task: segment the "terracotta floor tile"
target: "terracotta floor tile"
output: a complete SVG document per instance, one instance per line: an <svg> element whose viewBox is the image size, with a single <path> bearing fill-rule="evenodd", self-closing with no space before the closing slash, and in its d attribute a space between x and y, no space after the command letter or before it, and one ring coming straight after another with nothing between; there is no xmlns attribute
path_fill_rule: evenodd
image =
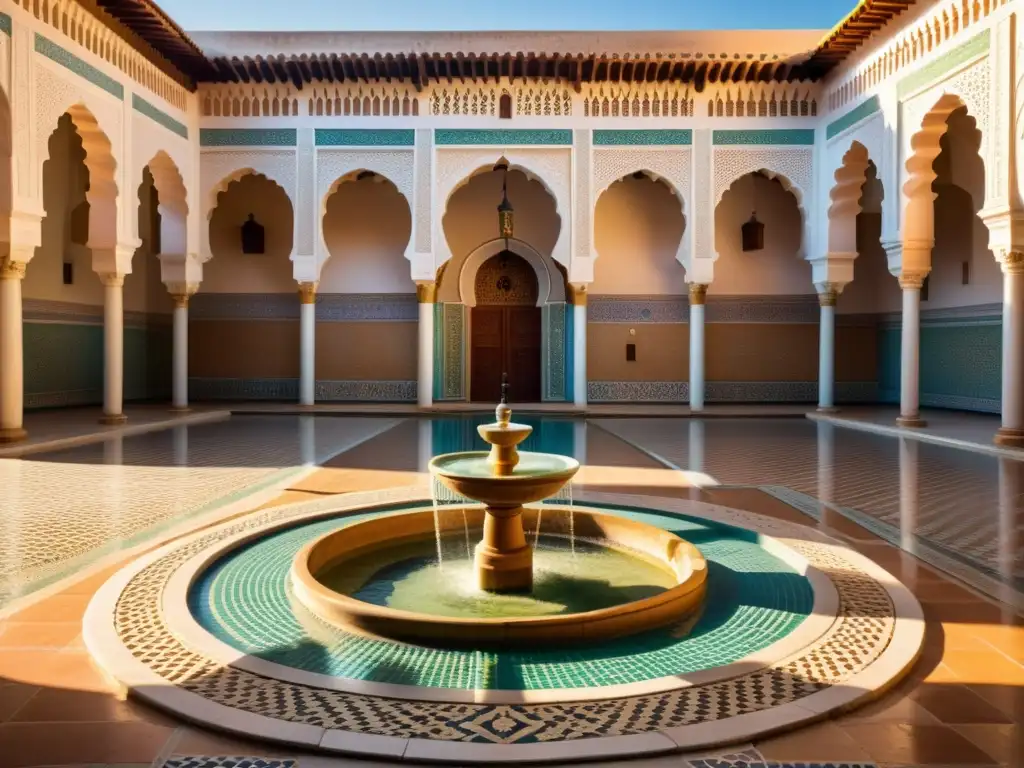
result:
<svg viewBox="0 0 1024 768"><path fill-rule="evenodd" d="M964 724L1008 724L1013 722L1006 714L964 685L952 684L924 684L912 692L911 697L915 702L944 723L949 725Z"/></svg>
<svg viewBox="0 0 1024 768"><path fill-rule="evenodd" d="M19 684L19 683L0 682L0 723L5 722L18 712L40 689L35 686Z"/></svg>
<svg viewBox="0 0 1024 768"><path fill-rule="evenodd" d="M125 562L119 562L103 569L69 586L60 593L63 595L92 595L115 573L124 566Z"/></svg>
<svg viewBox="0 0 1024 768"><path fill-rule="evenodd" d="M26 703L9 721L15 722L147 722L172 728L178 725L177 720L145 705L120 699L111 694L46 688L41 690Z"/></svg>
<svg viewBox="0 0 1024 768"><path fill-rule="evenodd" d="M176 738L172 754L181 755L241 755L271 757L281 757L294 755L295 750L283 746L279 747L254 740L247 740L189 726L183 728Z"/></svg>
<svg viewBox="0 0 1024 768"><path fill-rule="evenodd" d="M100 692L113 692L115 687L92 662L88 654L84 652L56 652L0 650L0 677L9 681L58 689Z"/></svg>
<svg viewBox="0 0 1024 768"><path fill-rule="evenodd" d="M981 748L988 754L1003 764L1010 766L1024 766L1024 730L1016 725L963 725L956 727L956 731Z"/></svg>
<svg viewBox="0 0 1024 768"><path fill-rule="evenodd" d="M1016 625L971 625L971 629L976 637L996 648L1019 663L1024 664L1024 626Z"/></svg>
<svg viewBox="0 0 1024 768"><path fill-rule="evenodd" d="M836 723L824 722L777 736L760 742L755 742L755 746L767 760L788 761L865 761L870 759L868 753L849 736Z"/></svg>
<svg viewBox="0 0 1024 768"><path fill-rule="evenodd" d="M1014 617L1013 610L980 600L973 602L929 602L923 603L924 612L927 620L946 622L984 624L1003 624L1010 623Z"/></svg>
<svg viewBox="0 0 1024 768"><path fill-rule="evenodd" d="M81 624L77 622L18 622L10 621L3 624L4 631L0 634L0 649L11 649L15 648L30 649L60 649L72 642L81 633Z"/></svg>
<svg viewBox="0 0 1024 768"><path fill-rule="evenodd" d="M911 591L923 602L986 602L984 599L967 589L946 579L936 580L927 579L918 581L910 586Z"/></svg>
<svg viewBox="0 0 1024 768"><path fill-rule="evenodd" d="M985 632L986 629L999 629L1003 627L993 627L989 625L983 625L953 622L932 622L928 624L928 631L935 631L941 639L944 648L948 650L975 651L984 651L991 650L994 644L987 640Z"/></svg>
<svg viewBox="0 0 1024 768"><path fill-rule="evenodd" d="M26 723L7 723L0 726L0 768L20 768L24 766L41 766L74 763L143 763L152 761L173 733L172 729L146 723L66 723L62 725Z"/></svg>
<svg viewBox="0 0 1024 768"><path fill-rule="evenodd" d="M1018 724L1024 725L1024 687L1013 685L969 685L968 688L973 692L990 703Z"/></svg>
<svg viewBox="0 0 1024 768"><path fill-rule="evenodd" d="M850 722L873 722L906 723L929 725L936 725L941 724L939 718L920 704L914 695L900 692L891 692L880 699L857 709L842 717L838 722L842 724Z"/></svg>
<svg viewBox="0 0 1024 768"><path fill-rule="evenodd" d="M999 764L993 757L953 729L943 726L876 723L843 724L846 734L865 749L872 759L878 762L913 765L928 764L957 764L982 766Z"/></svg>
<svg viewBox="0 0 1024 768"><path fill-rule="evenodd" d="M995 684L1024 686L1024 667L994 649L990 651L970 651L950 650L943 654L943 665L947 667L965 683L978 684Z"/></svg>
<svg viewBox="0 0 1024 768"><path fill-rule="evenodd" d="M32 605L11 616L10 620L20 622L81 622L86 608L91 597L91 594L57 594Z"/></svg>

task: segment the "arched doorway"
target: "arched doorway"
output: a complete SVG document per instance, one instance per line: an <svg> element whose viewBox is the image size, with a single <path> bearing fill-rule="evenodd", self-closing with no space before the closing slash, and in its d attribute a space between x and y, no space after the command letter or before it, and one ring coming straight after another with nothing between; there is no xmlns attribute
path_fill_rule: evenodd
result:
<svg viewBox="0 0 1024 768"><path fill-rule="evenodd" d="M476 304L471 311L471 364L470 395L474 402L496 402L501 396L502 374L507 372L510 398L518 402L539 402L541 398L541 308L537 306L539 286L535 271L525 259L506 249L488 259L478 270L475 283Z"/></svg>

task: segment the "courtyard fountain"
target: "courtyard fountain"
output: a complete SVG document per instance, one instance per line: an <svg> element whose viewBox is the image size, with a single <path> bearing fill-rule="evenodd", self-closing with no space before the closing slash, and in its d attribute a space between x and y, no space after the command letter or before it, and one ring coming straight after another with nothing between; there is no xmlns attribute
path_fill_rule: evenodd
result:
<svg viewBox="0 0 1024 768"><path fill-rule="evenodd" d="M495 411L496 421L476 430L491 449L434 456L428 466L433 479L457 498L465 499L457 515L437 515L437 509L383 515L337 529L310 542L297 553L291 571L292 590L299 603L319 620L352 632L430 644L499 646L528 640L560 644L614 638L685 621L700 610L705 592L706 563L697 548L671 532L621 516L556 504L531 506L557 496L581 468L576 459L556 454L519 451L518 446L532 433L532 426L514 423L503 385L502 399ZM471 529L480 537L471 558L462 545L450 548L465 554L442 559L443 541L469 539Z"/></svg>

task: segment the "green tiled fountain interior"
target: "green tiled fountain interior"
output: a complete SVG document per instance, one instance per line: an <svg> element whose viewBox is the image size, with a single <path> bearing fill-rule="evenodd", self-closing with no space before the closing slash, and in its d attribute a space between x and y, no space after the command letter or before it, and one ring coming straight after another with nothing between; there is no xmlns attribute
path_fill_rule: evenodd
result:
<svg viewBox="0 0 1024 768"><path fill-rule="evenodd" d="M628 638L571 649L451 650L423 647L354 635L326 626L298 608L288 590L288 572L294 556L305 543L332 530L387 512L381 510L318 521L269 534L220 559L196 581L190 593L190 607L197 621L220 640L249 655L312 672L375 682L462 689L547 689L591 687L630 683L727 665L773 643L793 631L812 609L813 594L807 579L759 545L757 534L692 518L633 508L616 508L609 511L674 532L697 545L709 562L708 587L703 615L689 633L680 637L670 628Z"/></svg>

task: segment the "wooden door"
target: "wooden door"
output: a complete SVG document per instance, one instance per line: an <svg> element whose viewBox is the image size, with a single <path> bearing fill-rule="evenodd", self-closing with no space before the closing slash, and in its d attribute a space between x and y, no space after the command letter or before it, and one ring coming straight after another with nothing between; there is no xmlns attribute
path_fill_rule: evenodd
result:
<svg viewBox="0 0 1024 768"><path fill-rule="evenodd" d="M508 373L509 399L513 402L540 402L541 393L541 310L537 307L503 306L474 306L471 316L471 399L478 402L496 402L500 399L502 374Z"/></svg>

